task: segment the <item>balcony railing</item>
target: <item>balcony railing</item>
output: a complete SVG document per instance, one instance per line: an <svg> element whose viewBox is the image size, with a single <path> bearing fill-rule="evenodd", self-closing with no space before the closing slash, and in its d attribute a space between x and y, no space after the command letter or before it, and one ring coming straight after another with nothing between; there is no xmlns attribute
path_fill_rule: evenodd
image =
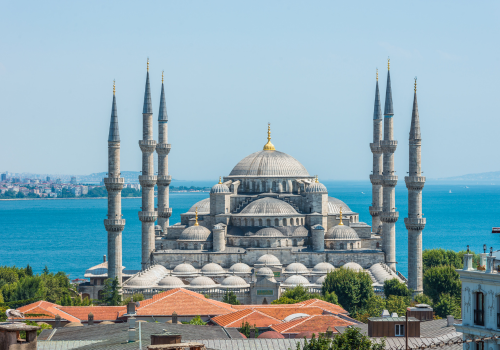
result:
<svg viewBox="0 0 500 350"><path fill-rule="evenodd" d="M474 310L474 323L475 325L484 326L484 310Z"/></svg>

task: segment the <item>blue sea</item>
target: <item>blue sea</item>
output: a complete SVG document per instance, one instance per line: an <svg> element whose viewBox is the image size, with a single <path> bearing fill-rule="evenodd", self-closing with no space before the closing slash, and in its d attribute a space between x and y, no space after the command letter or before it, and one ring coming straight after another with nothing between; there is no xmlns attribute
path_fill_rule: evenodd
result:
<svg viewBox="0 0 500 350"><path fill-rule="evenodd" d="M107 199L62 199L60 200L30 200L0 201L0 265L32 266L35 272L40 272L46 265L52 271L64 271L72 278L82 277L86 269L101 262L106 250L107 234L103 225L107 210ZM427 183L423 192L423 213L427 220L427 225L423 233L423 249L442 247L446 249L464 250L468 244L476 252L482 251L483 244L500 250L500 240L498 236L491 233L491 227L500 226L500 186L491 185L437 184ZM123 198L122 209L126 224L123 234L123 264L129 269L140 269L141 224L137 214L141 205L141 198ZM369 182L325 182L331 196L341 199L353 210L360 213L360 220L372 225L368 209L371 202L371 186ZM403 218L407 216L407 191L404 185L397 185L396 190L396 205L400 215L396 230L398 270L407 275L407 234ZM208 197L209 193L170 193L170 205L173 209L171 224L180 221L180 214L187 211L194 203Z"/></svg>

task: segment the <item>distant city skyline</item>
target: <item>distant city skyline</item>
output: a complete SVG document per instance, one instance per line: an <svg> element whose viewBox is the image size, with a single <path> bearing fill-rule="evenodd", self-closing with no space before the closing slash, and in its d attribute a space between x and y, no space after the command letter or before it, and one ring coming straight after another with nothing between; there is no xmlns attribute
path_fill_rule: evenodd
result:
<svg viewBox="0 0 500 350"><path fill-rule="evenodd" d="M17 173L88 174L105 171L107 162L107 140L112 98L112 85L115 78L121 141L121 168L128 171L141 171L141 155L137 140L141 139L142 109L147 57L149 57L154 122L158 117L162 70L164 70L171 150L168 170L174 178L186 180L217 180L228 173L244 157L262 149L266 141L267 122L271 122L273 143L277 150L290 154L302 163L311 175L318 174L321 180L368 180L372 162L370 149L376 68L378 67L381 93L385 91L388 55L391 59L391 74L394 105L394 138L399 142L395 157L396 174L402 179L408 170L408 143L413 93L413 78L418 75L418 93L422 140L422 163L425 177L440 178L499 170L496 141L500 122L497 105L500 75L500 48L492 43L498 40L500 3L491 1L472 4L464 1L439 3L427 1L416 3L383 2L335 3L324 1L311 3L289 1L238 3L228 2L151 2L146 5L127 2L47 3L5 3L0 18L2 52L0 56L0 111L3 132L0 141L0 167ZM155 139L158 131L155 121L154 127Z"/></svg>

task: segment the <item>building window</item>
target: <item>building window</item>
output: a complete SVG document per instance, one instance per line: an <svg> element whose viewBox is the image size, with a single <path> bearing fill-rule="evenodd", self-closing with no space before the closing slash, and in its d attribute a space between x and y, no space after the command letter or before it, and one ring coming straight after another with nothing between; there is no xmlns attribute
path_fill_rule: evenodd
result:
<svg viewBox="0 0 500 350"><path fill-rule="evenodd" d="M403 336L405 335L404 331L405 333L404 325L395 325L395 336Z"/></svg>
<svg viewBox="0 0 500 350"><path fill-rule="evenodd" d="M475 325L484 326L484 294L480 292L476 292L476 301L474 313L474 323Z"/></svg>

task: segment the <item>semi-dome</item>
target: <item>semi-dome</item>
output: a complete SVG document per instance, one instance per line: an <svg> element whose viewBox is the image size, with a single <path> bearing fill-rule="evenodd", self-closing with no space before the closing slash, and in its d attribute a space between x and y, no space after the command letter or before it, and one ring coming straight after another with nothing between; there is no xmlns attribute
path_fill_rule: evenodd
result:
<svg viewBox="0 0 500 350"><path fill-rule="evenodd" d="M327 273L334 270L335 269L333 265L327 262L322 262L317 264L316 264L313 269L313 272L316 273L326 274Z"/></svg>
<svg viewBox="0 0 500 350"><path fill-rule="evenodd" d="M261 229L255 233L255 236L266 237L284 237L284 235L278 230L274 228L264 228L262 229Z"/></svg>
<svg viewBox="0 0 500 350"><path fill-rule="evenodd" d="M202 274L207 275L213 275L222 274L225 272L223 268L219 265L215 263L209 263L202 267L201 272Z"/></svg>
<svg viewBox="0 0 500 350"><path fill-rule="evenodd" d="M197 272L195 268L191 265L187 263L183 263L176 266L173 271L174 274L183 275L187 275L196 274Z"/></svg>
<svg viewBox="0 0 500 350"><path fill-rule="evenodd" d="M268 265L270 266L277 265L281 265L281 264L278 258L275 256L271 254L266 254L258 258L257 263L258 264Z"/></svg>
<svg viewBox="0 0 500 350"><path fill-rule="evenodd" d="M230 192L229 188L225 185L221 183L217 183L219 184L214 185L211 189L210 193L230 193Z"/></svg>
<svg viewBox="0 0 500 350"><path fill-rule="evenodd" d="M244 158L234 167L229 176L233 176L237 177L242 176L282 177L309 177L310 175L301 163L291 156L285 153L273 150L273 151L264 150L262 151L256 152Z"/></svg>
<svg viewBox="0 0 500 350"><path fill-rule="evenodd" d="M306 266L301 263L296 262L296 263L289 264L285 269L285 273L301 274L305 274L309 272L309 271Z"/></svg>
<svg viewBox="0 0 500 350"><path fill-rule="evenodd" d="M244 263L237 263L233 265L232 265L229 270L231 273L240 274L247 274L251 273L251 267Z"/></svg>
<svg viewBox="0 0 500 350"><path fill-rule="evenodd" d="M258 269L256 273L257 276L274 277L274 273L270 268L266 267L261 267L263 268Z"/></svg>
<svg viewBox="0 0 500 350"><path fill-rule="evenodd" d="M182 281L182 280L177 277L173 276L167 276L160 280L160 282L158 284L159 287L168 288L181 288L185 287L185 285Z"/></svg>
<svg viewBox="0 0 500 350"><path fill-rule="evenodd" d="M351 213L352 211L344 202L336 198L332 197L328 197L328 214L331 215L336 215L340 213L340 208L342 208L342 212L345 213Z"/></svg>
<svg viewBox="0 0 500 350"><path fill-rule="evenodd" d="M178 239L178 240L185 241L203 241L212 240L212 236L210 230L207 228L203 226L198 225L194 225L189 227L184 230L183 231Z"/></svg>
<svg viewBox="0 0 500 350"><path fill-rule="evenodd" d="M359 240L359 236L358 235L354 229L346 225L337 225L330 228L325 235L325 239L347 240Z"/></svg>
<svg viewBox="0 0 500 350"><path fill-rule="evenodd" d="M265 216L274 215L298 215L297 211L289 204L281 200L274 198L263 198L254 201L249 204L242 210L240 214L247 215L267 215Z"/></svg>
<svg viewBox="0 0 500 350"><path fill-rule="evenodd" d="M250 286L244 279L238 276L229 276L222 281L221 286L226 287L233 288L237 287L238 288L246 288Z"/></svg>
<svg viewBox="0 0 500 350"><path fill-rule="evenodd" d="M358 264L354 262L351 262L344 264L342 267L346 269L350 269L358 272L363 271L363 268Z"/></svg>
<svg viewBox="0 0 500 350"><path fill-rule="evenodd" d="M199 288L208 287L212 287L216 285L216 283L210 278L205 276L201 276L193 279L190 283L190 287L195 287Z"/></svg>
<svg viewBox="0 0 500 350"><path fill-rule="evenodd" d="M300 285L305 286L310 284L310 283L306 277L299 275L293 275L289 277L282 283L288 286L292 286L294 287Z"/></svg>
<svg viewBox="0 0 500 350"><path fill-rule="evenodd" d="M315 182L314 182L306 188L306 193L326 193L328 192L326 186L325 186L321 183L317 181L317 178Z"/></svg>
<svg viewBox="0 0 500 350"><path fill-rule="evenodd" d="M186 214L190 214L194 215L197 207L198 211L198 214L209 214L210 212L210 198L206 198L198 202L192 206Z"/></svg>
<svg viewBox="0 0 500 350"><path fill-rule="evenodd" d="M293 231L292 236L298 236L296 237L303 236L307 236L309 235L309 231L303 226L299 226Z"/></svg>
<svg viewBox="0 0 500 350"><path fill-rule="evenodd" d="M326 279L326 275L322 275L324 276L319 277L316 281L315 283L319 285L322 285Z"/></svg>

